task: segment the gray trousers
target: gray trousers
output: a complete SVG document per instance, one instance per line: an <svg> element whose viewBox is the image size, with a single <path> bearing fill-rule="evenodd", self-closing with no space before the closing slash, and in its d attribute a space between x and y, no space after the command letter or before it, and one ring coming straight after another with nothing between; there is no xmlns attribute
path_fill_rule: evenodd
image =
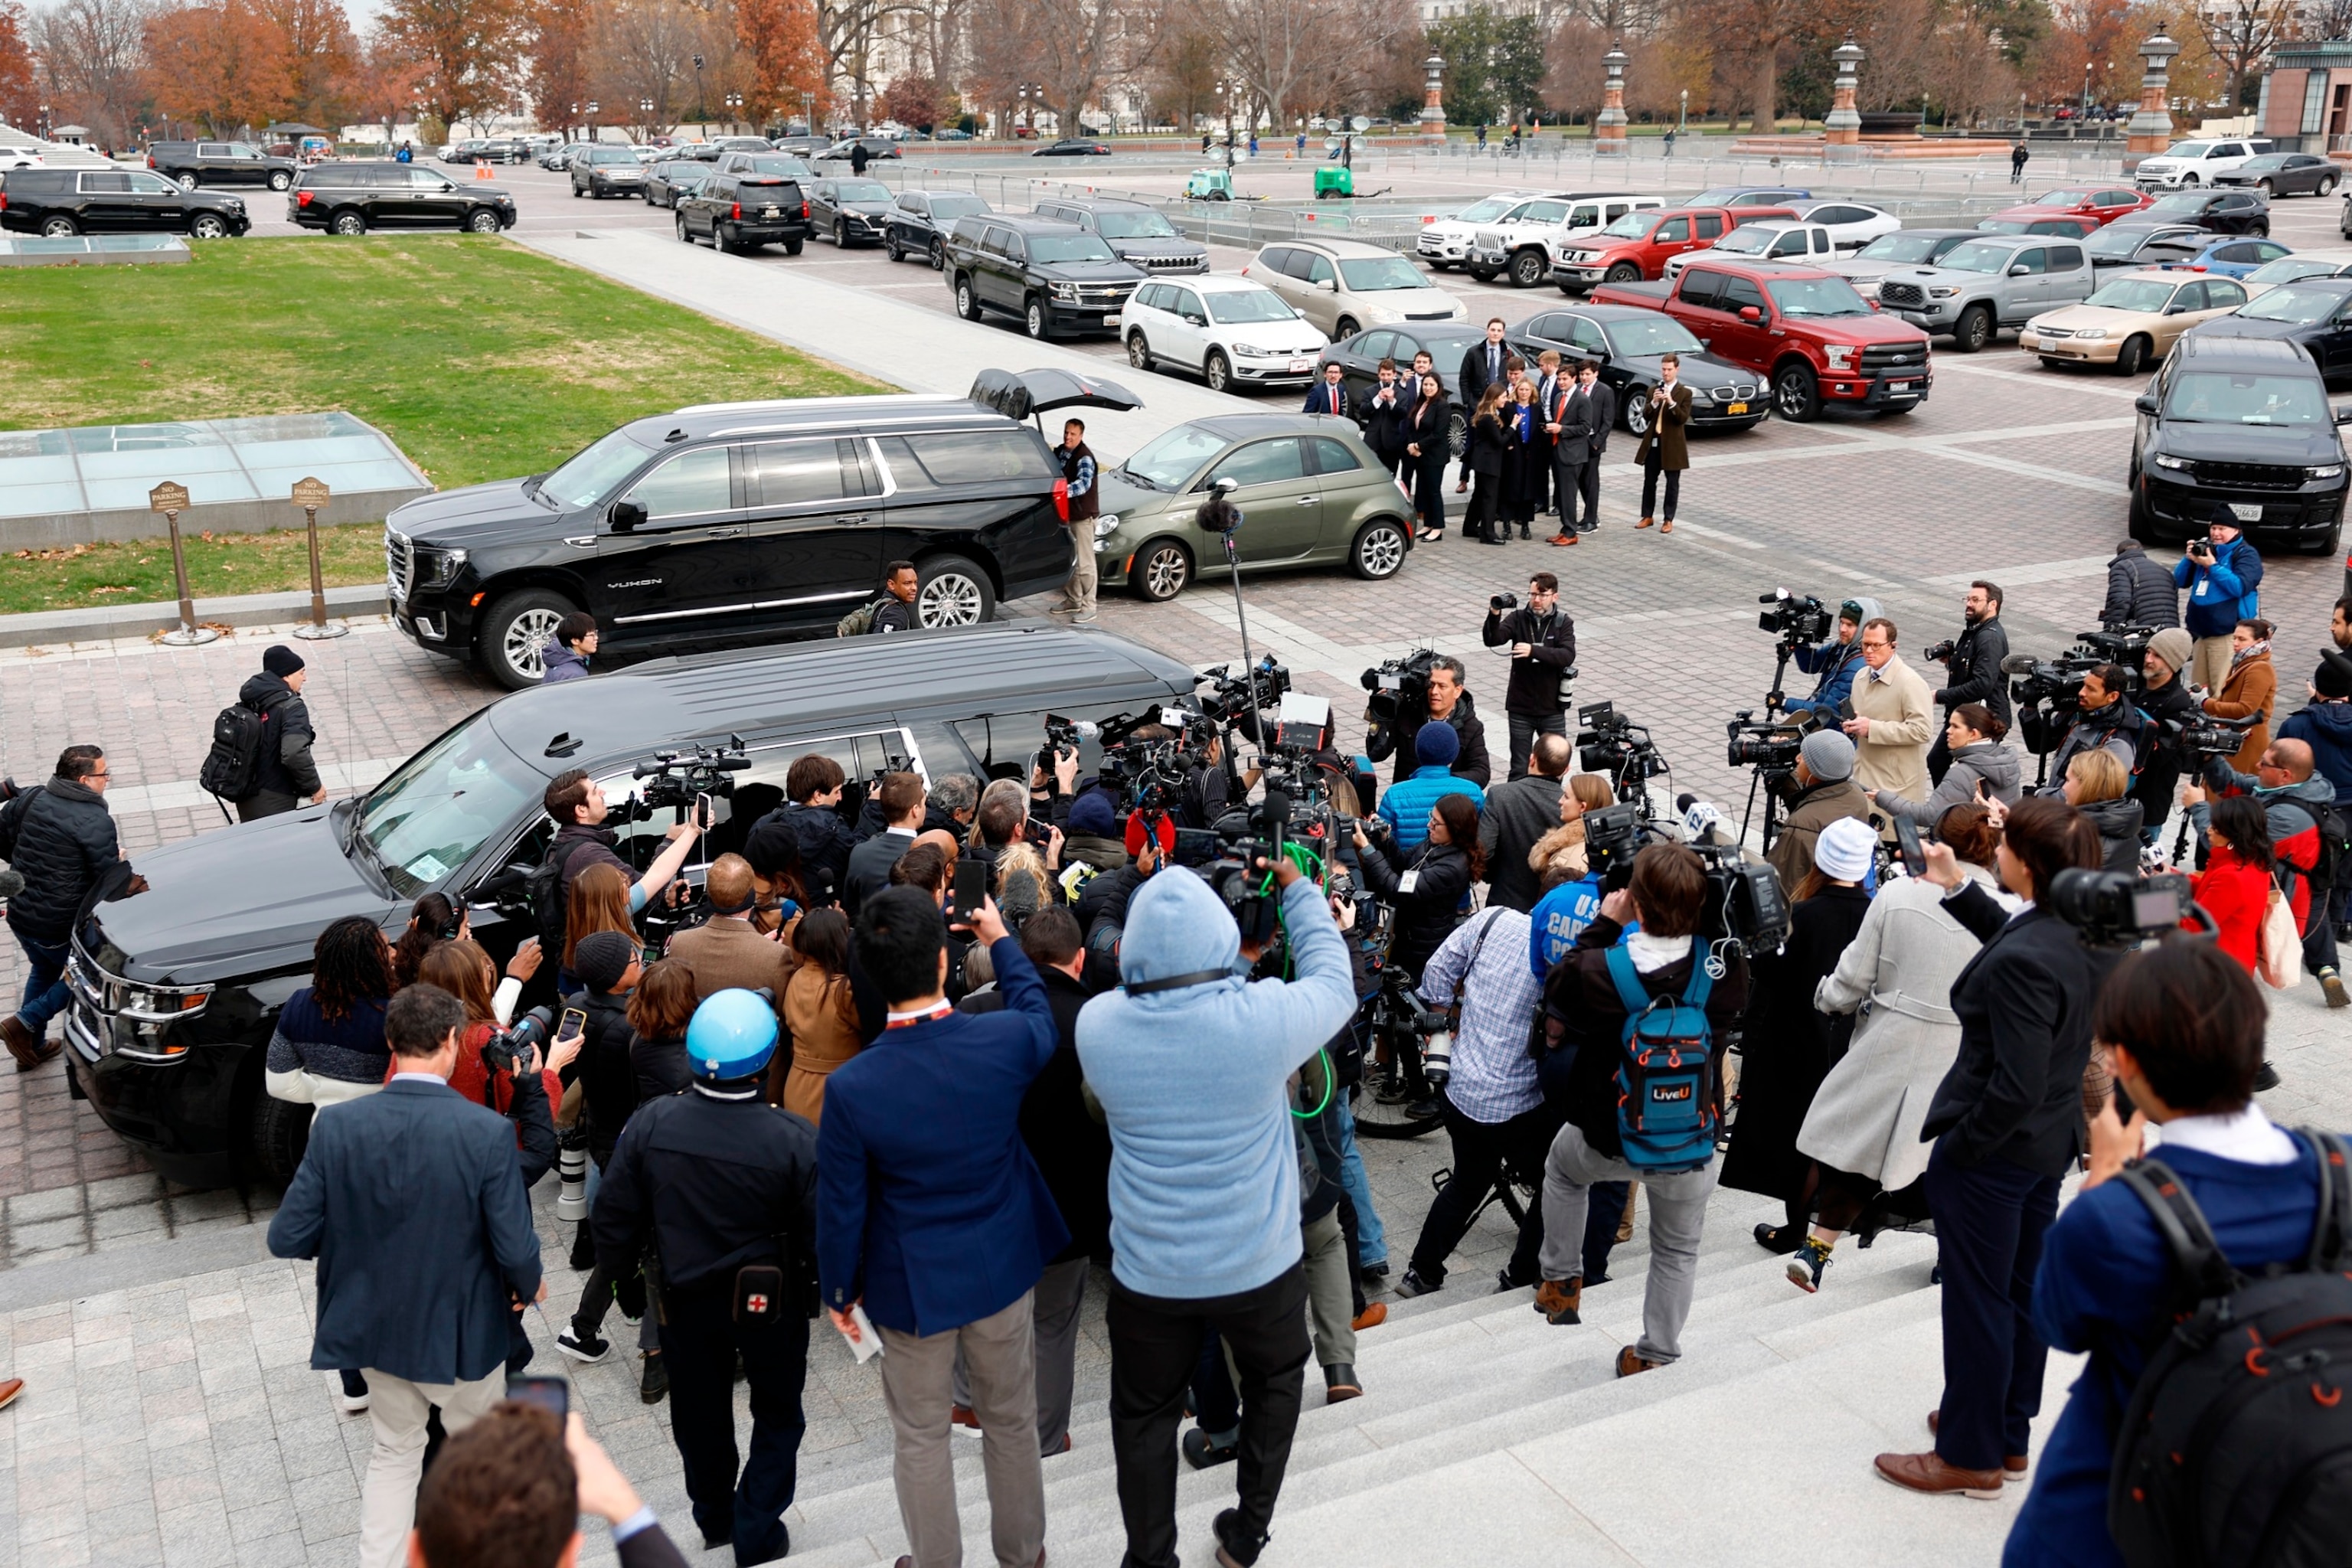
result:
<svg viewBox="0 0 2352 1568"><path fill-rule="evenodd" d="M1068 1434L1074 1393L1075 1356L1082 1305L1090 1263L1083 1258L1047 1266L1033 1291L1037 1427L1041 1457L1061 1454ZM973 1405L969 1370L961 1351L955 1358L952 1384L954 1403L971 1409Z"/></svg>
<svg viewBox="0 0 2352 1568"><path fill-rule="evenodd" d="M1074 560L1071 573L1063 589L1063 603L1058 608L1073 616L1093 616L1097 610L1097 561L1094 546L1092 520L1083 520L1068 525L1074 542Z"/></svg>
<svg viewBox="0 0 2352 1568"><path fill-rule="evenodd" d="M1680 1357L1679 1335L1693 1302L1698 1248L1706 1203L1717 1185L1718 1170L1712 1163L1697 1171L1662 1175L1639 1172L1623 1161L1601 1155L1591 1148L1576 1125L1570 1121L1556 1135L1547 1157L1542 1194L1545 1241L1538 1258L1543 1278L1555 1280L1581 1277L1580 1244L1586 1225L1590 1187L1601 1181L1640 1181L1649 1198L1651 1257L1643 1306L1643 1329L1635 1352L1646 1360L1667 1363Z"/></svg>
<svg viewBox="0 0 2352 1568"><path fill-rule="evenodd" d="M1353 1301L1349 1279L1353 1267L1337 1207L1303 1226L1304 1264L1317 1363L1325 1367L1354 1364L1357 1340L1352 1325Z"/></svg>
<svg viewBox="0 0 2352 1568"><path fill-rule="evenodd" d="M954 1359L961 1350L971 1372L974 1407L982 1423L984 1478L991 1507L992 1552L999 1568L1034 1568L1044 1550L1045 1508L1037 1439L1032 1292L989 1317L927 1337L880 1327L884 1394L895 1436L894 1484L915 1568L961 1568L962 1545L950 1451L950 1408Z"/></svg>
<svg viewBox="0 0 2352 1568"><path fill-rule="evenodd" d="M375 1368L363 1369L369 1390L373 1442L360 1505L360 1568L399 1568L407 1563L415 1502L427 1443L427 1420L431 1407L440 1407L444 1430L453 1436L477 1421L504 1394L505 1371L501 1366L478 1380L446 1384L415 1383Z"/></svg>

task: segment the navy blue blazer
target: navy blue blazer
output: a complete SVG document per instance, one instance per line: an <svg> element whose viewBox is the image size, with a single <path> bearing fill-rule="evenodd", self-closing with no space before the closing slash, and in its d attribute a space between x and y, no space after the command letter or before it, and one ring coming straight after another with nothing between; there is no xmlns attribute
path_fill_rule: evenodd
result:
<svg viewBox="0 0 2352 1568"><path fill-rule="evenodd" d="M1336 389L1319 380L1311 385L1306 395L1302 409L1304 413L1339 416L1352 416L1356 411L1355 400L1343 384ZM1335 390L1338 406L1333 406Z"/></svg>
<svg viewBox="0 0 2352 1568"><path fill-rule="evenodd" d="M371 1096L320 1109L313 1121L306 1154L269 1227L268 1245L275 1257L317 1258L317 1316L311 1365L317 1369L363 1368L428 1384L478 1380L502 1366L511 1348L509 1290L529 1300L539 1289L542 1270L510 1121L446 1088L417 1079L398 1079Z"/></svg>
<svg viewBox="0 0 2352 1568"><path fill-rule="evenodd" d="M1070 1238L1047 1186L1021 1137L1019 1117L1027 1089L1054 1058L1058 1034L1045 987L1015 938L994 942L990 953L1005 1007L992 1015L949 1014L939 1019L887 1030L829 1076L817 1140L817 1248L820 1278L828 1308L842 1311L862 1296L867 1315L877 1325L917 1335L933 1335L992 1315L1027 1292Z"/></svg>

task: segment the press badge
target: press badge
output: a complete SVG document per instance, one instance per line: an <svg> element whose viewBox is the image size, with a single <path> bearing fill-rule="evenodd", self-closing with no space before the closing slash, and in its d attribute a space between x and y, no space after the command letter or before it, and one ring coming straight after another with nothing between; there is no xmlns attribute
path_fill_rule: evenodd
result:
<svg viewBox="0 0 2352 1568"><path fill-rule="evenodd" d="M1412 895L1415 892L1420 870L1416 868L1405 871L1399 879L1399 890L1401 895Z"/></svg>

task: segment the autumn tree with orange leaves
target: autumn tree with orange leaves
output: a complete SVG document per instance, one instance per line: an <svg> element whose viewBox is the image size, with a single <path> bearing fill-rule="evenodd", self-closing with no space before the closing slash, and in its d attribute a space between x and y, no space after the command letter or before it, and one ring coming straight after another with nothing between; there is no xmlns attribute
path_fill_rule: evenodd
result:
<svg viewBox="0 0 2352 1568"><path fill-rule="evenodd" d="M15 0L0 0L0 123L29 128L35 125L40 101L35 82L34 61L26 37L23 9Z"/></svg>
<svg viewBox="0 0 2352 1568"><path fill-rule="evenodd" d="M814 111L820 124L831 102L826 89L825 54L819 39L816 9L814 0L735 0L737 38L751 60L752 80L747 98L756 119L784 119L801 109L803 93L814 94Z"/></svg>

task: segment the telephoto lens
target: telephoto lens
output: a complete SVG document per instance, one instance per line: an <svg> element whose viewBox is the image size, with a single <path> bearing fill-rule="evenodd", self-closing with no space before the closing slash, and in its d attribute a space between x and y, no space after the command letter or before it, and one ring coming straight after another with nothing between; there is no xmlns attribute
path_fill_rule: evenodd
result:
<svg viewBox="0 0 2352 1568"><path fill-rule="evenodd" d="M560 1184L556 1212L559 1221L573 1223L585 1219L588 1214L587 1184L588 1157L584 1140L567 1132L560 1144L557 1163Z"/></svg>
<svg viewBox="0 0 2352 1568"><path fill-rule="evenodd" d="M1450 1031L1441 1030L1429 1036L1422 1048L1423 1076L1432 1087L1443 1086L1450 1077L1453 1036Z"/></svg>

